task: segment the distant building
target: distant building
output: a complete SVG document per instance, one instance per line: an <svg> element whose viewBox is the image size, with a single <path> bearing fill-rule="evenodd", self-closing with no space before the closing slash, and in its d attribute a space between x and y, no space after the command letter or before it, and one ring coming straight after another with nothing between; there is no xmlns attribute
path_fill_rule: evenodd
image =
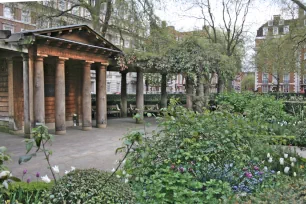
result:
<svg viewBox="0 0 306 204"><path fill-rule="evenodd" d="M272 20L270 20L261 26L257 31L257 35L255 41L257 47L261 41L265 40L268 35L271 35L276 37L281 35L285 35L290 33L290 26L295 26L302 27L306 26L306 12L299 8L298 18L288 20L284 19L279 15L274 15ZM297 68L298 72L285 73L281 75L280 80L279 78L280 91L286 93L298 93L305 92L306 86L306 74L300 66L304 64L303 61L306 60L306 52L304 51L305 45L304 48L298 51L299 53L300 63L297 64ZM258 67L255 73L255 90L265 93L270 92L276 92L277 80L274 73L264 73L259 71Z"/></svg>

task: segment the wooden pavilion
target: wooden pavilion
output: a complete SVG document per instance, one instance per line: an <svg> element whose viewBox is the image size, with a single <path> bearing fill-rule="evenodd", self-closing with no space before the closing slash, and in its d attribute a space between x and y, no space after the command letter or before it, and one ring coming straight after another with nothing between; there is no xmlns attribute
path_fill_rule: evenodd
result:
<svg viewBox="0 0 306 204"><path fill-rule="evenodd" d="M30 136L32 128L44 123L50 128L55 130L55 134L66 134L66 126L73 126L73 119L75 113L77 115L79 123L83 130L90 130L92 126L91 81L91 70L96 70L96 128L105 128L107 124L107 105L106 82L106 71L120 71L120 67L116 63L115 58L122 54L122 51L86 25L72 25L70 26L37 30L33 30L11 34L10 31L0 31L0 131L7 131L11 133L21 133L28 137ZM121 109L123 117L127 115L127 101L126 78L127 72L137 72L136 106L143 118L144 97L143 96L143 70L137 67L129 67L129 69L121 72ZM162 104L167 102L166 87L166 75L162 74ZM153 70L147 70L149 73Z"/></svg>

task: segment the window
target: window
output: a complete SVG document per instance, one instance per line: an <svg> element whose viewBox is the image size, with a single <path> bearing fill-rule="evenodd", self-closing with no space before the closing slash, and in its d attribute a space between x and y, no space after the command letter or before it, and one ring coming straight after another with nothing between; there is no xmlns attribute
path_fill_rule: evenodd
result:
<svg viewBox="0 0 306 204"><path fill-rule="evenodd" d="M269 21L268 22L268 26L273 26L273 21L271 20Z"/></svg>
<svg viewBox="0 0 306 204"><path fill-rule="evenodd" d="M267 93L268 91L268 85L263 85L262 87L262 91L263 93Z"/></svg>
<svg viewBox="0 0 306 204"><path fill-rule="evenodd" d="M284 20L282 19L279 20L279 25L284 25Z"/></svg>
<svg viewBox="0 0 306 204"><path fill-rule="evenodd" d="M23 10L21 14L21 21L28 23L32 22L31 21L30 11L26 10Z"/></svg>
<svg viewBox="0 0 306 204"><path fill-rule="evenodd" d="M304 26L306 26L306 19L304 19Z"/></svg>
<svg viewBox="0 0 306 204"><path fill-rule="evenodd" d="M6 6L5 5L3 12L4 17L6 18L13 19L13 13L11 8Z"/></svg>
<svg viewBox="0 0 306 204"><path fill-rule="evenodd" d="M290 80L289 72L288 74L284 74L283 79L284 83L288 83L287 84L291 81Z"/></svg>
<svg viewBox="0 0 306 204"><path fill-rule="evenodd" d="M5 24L3 24L3 30L10 30L12 34L14 31L14 26Z"/></svg>
<svg viewBox="0 0 306 204"><path fill-rule="evenodd" d="M273 84L277 84L277 77L278 77L277 73L273 73L272 78L272 82Z"/></svg>
<svg viewBox="0 0 306 204"><path fill-rule="evenodd" d="M125 47L128 48L130 47L130 41L131 40L127 39L125 41Z"/></svg>
<svg viewBox="0 0 306 204"><path fill-rule="evenodd" d="M116 35L116 37L115 35L113 39L112 39L114 44L117 45L120 43L120 39L118 35Z"/></svg>
<svg viewBox="0 0 306 204"><path fill-rule="evenodd" d="M110 82L107 82L107 92L110 92Z"/></svg>
<svg viewBox="0 0 306 204"><path fill-rule="evenodd" d="M263 73L263 78L262 83L263 83L267 84L268 82L268 73Z"/></svg>
<svg viewBox="0 0 306 204"><path fill-rule="evenodd" d="M284 32L283 30L284 34L288 34L289 32L289 25L285 25L287 26L284 26Z"/></svg>
<svg viewBox="0 0 306 204"><path fill-rule="evenodd" d="M306 60L306 51L304 54L304 60Z"/></svg>
<svg viewBox="0 0 306 204"><path fill-rule="evenodd" d="M91 93L95 93L95 82L92 81L91 84Z"/></svg>
<svg viewBox="0 0 306 204"><path fill-rule="evenodd" d="M120 92L120 83L117 83L116 87L116 91L119 92Z"/></svg>
<svg viewBox="0 0 306 204"><path fill-rule="evenodd" d="M59 0L58 3L58 9L62 11L66 10L66 1L64 0Z"/></svg>
<svg viewBox="0 0 306 204"><path fill-rule="evenodd" d="M306 74L304 74L303 77L303 84L306 84Z"/></svg>
<svg viewBox="0 0 306 204"><path fill-rule="evenodd" d="M263 34L264 36L268 34L268 27L263 27Z"/></svg>
<svg viewBox="0 0 306 204"><path fill-rule="evenodd" d="M278 35L278 27L273 27L273 35Z"/></svg>
<svg viewBox="0 0 306 204"><path fill-rule="evenodd" d="M289 85L287 84L288 85L284 85L283 88L283 92L285 93L289 93Z"/></svg>
<svg viewBox="0 0 306 204"><path fill-rule="evenodd" d="M72 12L73 15L75 15L79 16L80 15L80 11L79 7L74 7L71 12Z"/></svg>

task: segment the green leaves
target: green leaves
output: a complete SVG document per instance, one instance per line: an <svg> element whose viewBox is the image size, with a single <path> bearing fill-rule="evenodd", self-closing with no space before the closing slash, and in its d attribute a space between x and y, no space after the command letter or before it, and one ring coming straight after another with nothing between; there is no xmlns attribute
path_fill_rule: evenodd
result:
<svg viewBox="0 0 306 204"><path fill-rule="evenodd" d="M19 164L27 162L32 159L33 156L36 156L36 153L32 153L34 154L29 154L22 156L20 156L18 162Z"/></svg>

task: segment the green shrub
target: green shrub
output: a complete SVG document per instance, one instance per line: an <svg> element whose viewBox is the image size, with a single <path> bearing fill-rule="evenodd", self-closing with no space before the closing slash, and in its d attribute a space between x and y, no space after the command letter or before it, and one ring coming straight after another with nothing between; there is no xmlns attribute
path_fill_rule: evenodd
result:
<svg viewBox="0 0 306 204"><path fill-rule="evenodd" d="M93 203L91 204L100 203L134 203L134 197L129 185L124 183L119 179L115 177L111 177L106 183L106 179L109 178L110 174L106 172L101 171L94 169L88 169L86 170L76 170L71 172L60 179L57 183L51 190L49 194L45 196L46 200L45 203L63 203L63 202L75 204L76 203Z"/></svg>

